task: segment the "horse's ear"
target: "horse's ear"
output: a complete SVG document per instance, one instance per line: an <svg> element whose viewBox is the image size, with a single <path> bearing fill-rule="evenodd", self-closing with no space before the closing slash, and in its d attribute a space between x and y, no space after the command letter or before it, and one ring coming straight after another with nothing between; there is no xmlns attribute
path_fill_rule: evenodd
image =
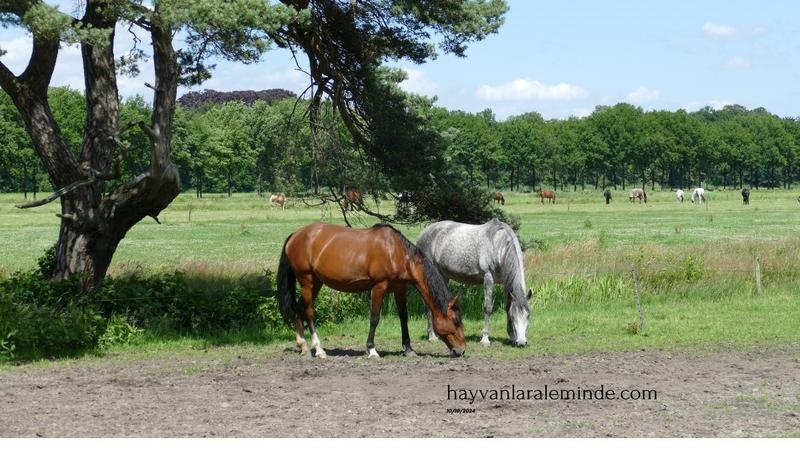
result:
<svg viewBox="0 0 800 450"><path fill-rule="evenodd" d="M453 308L459 305L459 298L458 296L454 296L449 303L449 308Z"/></svg>
<svg viewBox="0 0 800 450"><path fill-rule="evenodd" d="M529 289L526 297L528 301L529 300L530 300L532 296L532 291Z"/></svg>

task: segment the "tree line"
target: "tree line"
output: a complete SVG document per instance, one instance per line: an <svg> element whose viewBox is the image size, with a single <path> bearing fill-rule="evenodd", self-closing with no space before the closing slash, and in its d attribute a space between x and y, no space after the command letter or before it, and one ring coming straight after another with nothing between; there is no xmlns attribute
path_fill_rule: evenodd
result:
<svg viewBox="0 0 800 450"><path fill-rule="evenodd" d="M750 110L735 104L717 110L707 107L696 112L646 111L625 103L598 107L588 117L546 120L533 111L498 121L490 109L474 114L435 106L430 99L416 98L415 106L441 138L446 164L445 170L475 186L511 190L534 189L544 186L562 190L621 188L632 186L666 189L699 185L721 187L788 188L800 178L800 120L781 118L761 108ZM333 189L341 191L349 187L378 192L384 185L380 174L368 167L340 118L324 103L318 124L323 133L312 133L310 123L304 117L309 101L292 98L280 98L270 102L259 100L248 106L240 101L196 104L194 108L177 107L173 130L173 160L180 169L182 190L193 190L198 197L209 191L222 193L280 191L295 193ZM34 193L52 189L46 173L34 152L22 120L7 95L0 93L0 191ZM80 91L62 87L49 90L53 112L70 148L80 148L85 120L85 99ZM123 135L125 147L121 160L121 171L128 176L141 172L149 163L149 142L142 130L133 127ZM131 97L120 104L120 123L146 120L153 111L141 97Z"/></svg>

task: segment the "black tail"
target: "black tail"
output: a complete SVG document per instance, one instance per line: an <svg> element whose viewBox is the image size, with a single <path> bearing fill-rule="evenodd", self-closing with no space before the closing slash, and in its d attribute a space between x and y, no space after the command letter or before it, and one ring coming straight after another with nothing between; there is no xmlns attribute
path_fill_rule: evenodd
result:
<svg viewBox="0 0 800 450"><path fill-rule="evenodd" d="M286 250L286 244L292 235L290 235L284 243L281 254L280 259L277 276L278 304L281 315L286 322L291 324L298 316L299 305L296 296L296 277L290 266Z"/></svg>

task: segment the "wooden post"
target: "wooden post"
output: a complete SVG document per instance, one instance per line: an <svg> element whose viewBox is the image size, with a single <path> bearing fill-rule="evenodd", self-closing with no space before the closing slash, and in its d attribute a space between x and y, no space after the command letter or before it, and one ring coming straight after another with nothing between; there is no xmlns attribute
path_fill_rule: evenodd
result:
<svg viewBox="0 0 800 450"><path fill-rule="evenodd" d="M760 257L756 255L755 260L755 278L757 293L760 295L762 292L761 274L760 261Z"/></svg>
<svg viewBox="0 0 800 450"><path fill-rule="evenodd" d="M638 312L639 320L639 334L644 334L644 322L643 311L641 303L641 298L639 282L638 272L635 266L631 266L631 270L634 286L636 303Z"/></svg>
<svg viewBox="0 0 800 450"><path fill-rule="evenodd" d="M191 223L192 210L192 206L191 202L189 202L188 207L188 222Z"/></svg>

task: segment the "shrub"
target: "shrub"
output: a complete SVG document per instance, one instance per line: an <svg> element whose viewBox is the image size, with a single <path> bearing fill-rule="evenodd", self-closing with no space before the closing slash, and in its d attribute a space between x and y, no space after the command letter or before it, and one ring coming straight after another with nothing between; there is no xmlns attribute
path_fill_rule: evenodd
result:
<svg viewBox="0 0 800 450"><path fill-rule="evenodd" d="M37 273L14 274L8 280L0 280L0 336L2 336L2 353L15 359L29 359L61 355L75 355L94 349L105 330L105 320L97 307L86 298L74 292L75 280L66 280L58 282L45 281Z"/></svg>

